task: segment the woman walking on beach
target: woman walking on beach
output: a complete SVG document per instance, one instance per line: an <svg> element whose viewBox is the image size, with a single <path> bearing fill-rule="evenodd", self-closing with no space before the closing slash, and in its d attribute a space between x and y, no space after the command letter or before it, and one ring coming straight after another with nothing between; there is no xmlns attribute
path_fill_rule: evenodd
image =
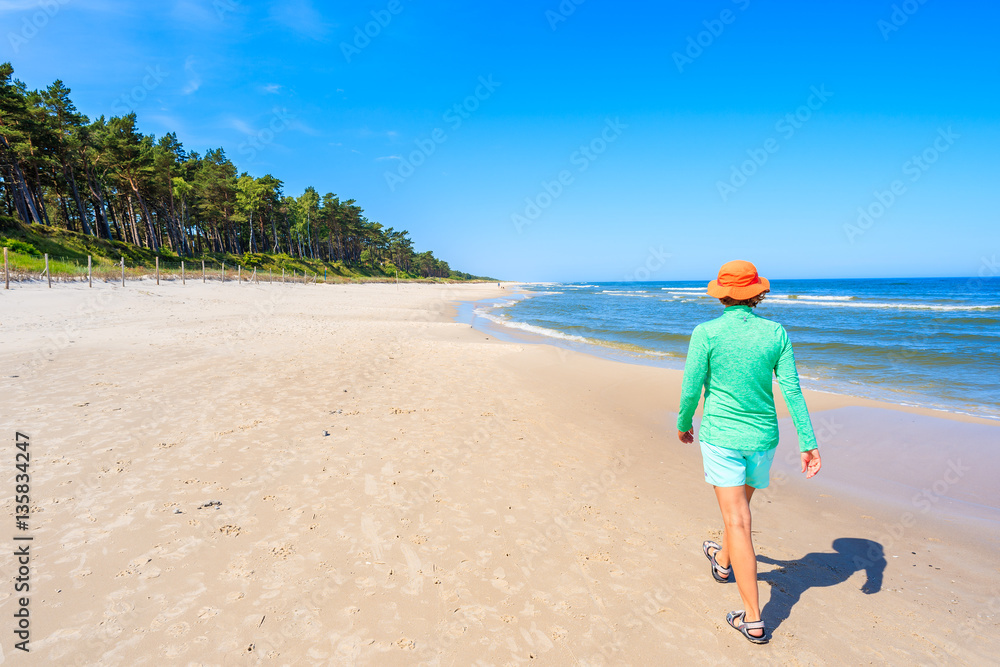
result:
<svg viewBox="0 0 1000 667"><path fill-rule="evenodd" d="M721 317L698 325L692 333L685 365L677 426L679 439L687 444L694 441L692 419L704 387L703 415L699 435L706 481L713 485L725 527L722 545L706 540L702 550L710 561L712 577L721 584L736 580L744 608L727 614L727 622L753 643L767 643L767 633L760 614L756 557L752 543L750 502L755 490L768 487L770 468L779 436L772 389L772 375L776 376L798 435L803 472L810 478L820 471L821 462L813 430L799 384L792 348L782 325L757 316L753 310L769 290L769 280L759 276L753 264L742 260L725 263L707 289L709 295L720 299L725 308Z"/></svg>

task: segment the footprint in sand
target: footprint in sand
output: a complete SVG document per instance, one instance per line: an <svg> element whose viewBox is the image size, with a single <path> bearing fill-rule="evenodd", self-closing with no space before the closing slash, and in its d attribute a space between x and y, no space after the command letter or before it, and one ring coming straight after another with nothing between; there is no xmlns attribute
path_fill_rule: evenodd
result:
<svg viewBox="0 0 1000 667"><path fill-rule="evenodd" d="M190 625L186 622L180 622L168 627L165 632L172 637L180 637L186 635L190 630Z"/></svg>
<svg viewBox="0 0 1000 667"><path fill-rule="evenodd" d="M151 579L158 578L161 574L161 569L155 566L151 566L140 574L140 579Z"/></svg>
<svg viewBox="0 0 1000 667"><path fill-rule="evenodd" d="M221 613L220 609L212 607L205 607L198 611L197 615L199 619L206 620L214 617Z"/></svg>
<svg viewBox="0 0 1000 667"><path fill-rule="evenodd" d="M294 548L292 545L282 544L271 549L272 555L281 560L287 560L294 552Z"/></svg>
<svg viewBox="0 0 1000 667"><path fill-rule="evenodd" d="M135 605L123 600L118 600L109 604L104 613L104 617L110 620L114 619L123 614L129 613L135 609Z"/></svg>
<svg viewBox="0 0 1000 667"><path fill-rule="evenodd" d="M422 591L423 585L423 575L421 571L421 562L415 551L407 545L403 544L401 548L405 558L410 582L405 586L400 589L405 593L412 595L417 595Z"/></svg>
<svg viewBox="0 0 1000 667"><path fill-rule="evenodd" d="M175 658L185 654L188 650L188 645L186 644L174 645L170 645L163 648L163 655L168 658Z"/></svg>
<svg viewBox="0 0 1000 667"><path fill-rule="evenodd" d="M383 559L382 539L378 533L378 526L371 517L362 517L361 526L362 533L365 539L372 549L372 555L375 560L380 561Z"/></svg>

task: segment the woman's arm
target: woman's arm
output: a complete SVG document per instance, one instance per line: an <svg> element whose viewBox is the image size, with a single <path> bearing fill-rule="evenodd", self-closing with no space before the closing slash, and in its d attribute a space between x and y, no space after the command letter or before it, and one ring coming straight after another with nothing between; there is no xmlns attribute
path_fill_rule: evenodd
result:
<svg viewBox="0 0 1000 667"><path fill-rule="evenodd" d="M708 338L703 326L697 326L691 336L684 369L678 418L677 422L678 436L682 442L693 443L693 416L700 400L708 369Z"/></svg>
<svg viewBox="0 0 1000 667"><path fill-rule="evenodd" d="M798 435L802 462L802 471L810 478L820 471L821 461L815 436L801 389L792 346L783 326L780 333L782 349L775 367L775 374L787 407Z"/></svg>

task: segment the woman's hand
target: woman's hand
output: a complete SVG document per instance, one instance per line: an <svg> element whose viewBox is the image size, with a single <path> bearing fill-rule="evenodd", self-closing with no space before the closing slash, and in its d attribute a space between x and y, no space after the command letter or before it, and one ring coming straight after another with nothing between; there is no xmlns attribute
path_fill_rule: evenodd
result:
<svg viewBox="0 0 1000 667"><path fill-rule="evenodd" d="M684 432L678 431L678 438L681 442L691 444L694 440L693 429Z"/></svg>
<svg viewBox="0 0 1000 667"><path fill-rule="evenodd" d="M801 453L802 467L801 472L806 473L807 479L816 475L821 470L821 460L818 448Z"/></svg>

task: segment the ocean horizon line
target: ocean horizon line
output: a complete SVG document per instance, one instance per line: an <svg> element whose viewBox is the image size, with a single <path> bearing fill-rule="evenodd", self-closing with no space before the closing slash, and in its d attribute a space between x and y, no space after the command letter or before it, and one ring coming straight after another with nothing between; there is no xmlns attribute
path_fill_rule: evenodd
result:
<svg viewBox="0 0 1000 667"><path fill-rule="evenodd" d="M977 280L1000 280L1000 264L992 265L994 273L984 276L952 275L926 276L858 276L836 277L796 277L792 278L779 276L766 275L769 281L822 281L855 280L878 280L882 281L897 280L954 280L958 279ZM500 279L500 283L531 285L552 285L556 284L573 285L586 283L603 284L639 284L701 282L707 283L714 278L707 271L706 277L694 278L675 278L656 280L610 280L593 279L565 280L554 279L546 280L530 280Z"/></svg>

